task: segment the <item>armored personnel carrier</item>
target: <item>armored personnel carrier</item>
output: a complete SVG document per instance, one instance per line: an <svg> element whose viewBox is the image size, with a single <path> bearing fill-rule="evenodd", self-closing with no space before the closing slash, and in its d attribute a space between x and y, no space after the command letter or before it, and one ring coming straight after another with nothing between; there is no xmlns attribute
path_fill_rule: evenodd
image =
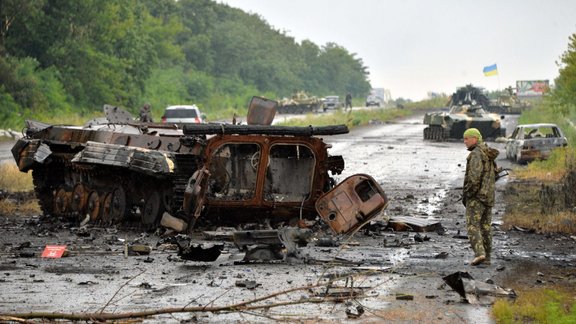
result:
<svg viewBox="0 0 576 324"><path fill-rule="evenodd" d="M428 125L423 132L424 140L432 140L443 141L449 139L462 139L464 131L469 128L477 128L485 139L494 139L498 137L504 137L507 131L501 125L501 116L495 114L487 113L481 106L465 105L452 106L448 113L444 112L429 113L425 114L423 123Z"/></svg>
<svg viewBox="0 0 576 324"><path fill-rule="evenodd" d="M289 98L283 98L279 103L278 110L277 110L279 114L300 114L313 113L317 111L322 108L323 104L321 100L314 96L309 96L305 91L300 91L295 93Z"/></svg>
<svg viewBox="0 0 576 324"><path fill-rule="evenodd" d="M12 153L21 172L32 171L36 194L45 216L65 217L78 221L106 224L119 223L136 223L148 229L155 228L166 213L186 223L188 229L199 220L205 223L236 225L246 222L259 222L267 220L272 224L316 218L319 213L336 232L351 230L378 214L388 203L382 187L368 175L356 175L336 185L333 175L340 174L345 166L342 156L329 156L328 151L329 145L316 136L347 133L349 129L344 125L317 127L291 127L269 126L271 111L275 111L277 102L255 96L250 104L248 120L254 121L251 125L219 124L189 124L180 129L175 125L140 123L118 107L105 105L106 118L93 120L82 127L51 125L28 121L24 137L13 146ZM262 118L249 115L253 113L260 114Z"/></svg>
<svg viewBox="0 0 576 324"><path fill-rule="evenodd" d="M475 128L479 129L483 137L487 139L500 137L506 135L506 130L501 125L501 119L505 117L486 112L485 107L489 106L489 99L483 94L482 89L470 85L460 88L452 95L448 104L450 108L449 112L438 112L425 114L423 122L427 126L422 133L425 140L434 140L441 141L449 139L461 139L465 130L469 128Z"/></svg>

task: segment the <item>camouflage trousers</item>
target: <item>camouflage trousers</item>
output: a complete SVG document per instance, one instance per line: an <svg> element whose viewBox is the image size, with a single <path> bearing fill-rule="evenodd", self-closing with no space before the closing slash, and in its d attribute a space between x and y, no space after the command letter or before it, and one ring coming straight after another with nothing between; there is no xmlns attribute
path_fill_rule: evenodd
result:
<svg viewBox="0 0 576 324"><path fill-rule="evenodd" d="M491 229L492 213L492 207L487 206L475 199L468 199L466 206L466 216L468 236L476 257L484 254L489 261L492 248L492 233Z"/></svg>

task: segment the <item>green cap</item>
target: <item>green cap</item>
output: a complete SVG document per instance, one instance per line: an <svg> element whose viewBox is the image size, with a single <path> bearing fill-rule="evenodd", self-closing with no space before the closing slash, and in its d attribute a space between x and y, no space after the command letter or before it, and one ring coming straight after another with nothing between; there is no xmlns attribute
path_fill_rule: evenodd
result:
<svg viewBox="0 0 576 324"><path fill-rule="evenodd" d="M476 137L480 143L482 140L482 136L479 130L475 128L469 128L464 132L463 137Z"/></svg>

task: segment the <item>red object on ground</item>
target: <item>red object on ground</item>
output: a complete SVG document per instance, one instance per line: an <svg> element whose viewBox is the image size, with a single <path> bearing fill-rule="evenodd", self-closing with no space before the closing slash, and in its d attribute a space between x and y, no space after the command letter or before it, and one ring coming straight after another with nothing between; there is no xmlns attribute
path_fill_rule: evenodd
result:
<svg viewBox="0 0 576 324"><path fill-rule="evenodd" d="M46 245L46 246L41 256L43 258L61 258L66 250L66 246L52 245Z"/></svg>

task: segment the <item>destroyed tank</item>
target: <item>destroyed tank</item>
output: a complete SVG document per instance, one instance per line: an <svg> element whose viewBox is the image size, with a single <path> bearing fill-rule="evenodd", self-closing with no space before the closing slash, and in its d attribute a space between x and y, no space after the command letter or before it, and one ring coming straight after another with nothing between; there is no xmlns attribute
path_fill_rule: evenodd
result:
<svg viewBox="0 0 576 324"><path fill-rule="evenodd" d="M283 98L279 103L278 109L278 113L283 114L298 114L313 113L317 111L322 108L322 101L314 96L309 96L305 91L300 91L295 93L289 98Z"/></svg>
<svg viewBox="0 0 576 324"><path fill-rule="evenodd" d="M347 133L349 129L344 125L317 127L292 127L270 126L270 109L276 109L276 102L255 96L250 104L249 113L262 114L261 118L248 115L253 125L217 124L189 124L180 129L172 125L135 122L129 114L116 107L105 105L106 118L92 121L82 127L51 125L27 120L26 135L13 146L12 153L21 172L31 171L37 197L45 217L63 217L84 223L113 224L124 223L141 225L147 229L154 229L163 221L182 224L180 230L192 229L197 219L204 223L234 225L268 220L270 224L312 219L319 215L338 233L352 230L378 214L387 204L387 199L381 187L369 175L354 175L336 186L333 175L340 174L345 166L342 156L329 156L328 151L329 146L316 136ZM333 194L339 194L339 199L334 199Z"/></svg>
<svg viewBox="0 0 576 324"><path fill-rule="evenodd" d="M477 128L485 139L493 139L506 135L506 130L502 126L501 120L505 117L492 113L488 113L485 109L489 104L489 99L483 94L482 90L471 85L459 89L452 96L448 104L451 109L447 112L442 112L426 113L422 122L428 126L424 128L423 137L426 140L432 140L443 141L449 139L462 139L464 131L469 128Z"/></svg>

